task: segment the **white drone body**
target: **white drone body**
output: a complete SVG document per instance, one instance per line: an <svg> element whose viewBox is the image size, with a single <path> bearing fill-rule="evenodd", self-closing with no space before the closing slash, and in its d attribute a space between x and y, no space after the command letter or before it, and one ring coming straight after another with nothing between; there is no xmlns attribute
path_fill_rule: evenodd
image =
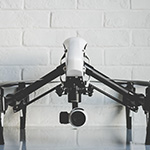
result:
<svg viewBox="0 0 150 150"><path fill-rule="evenodd" d="M64 46L66 54L66 76L69 77L79 77L83 76L84 70L83 66L84 60L84 56L85 50L87 43L84 39L77 37L74 37L70 38L66 40L65 39Z"/></svg>
<svg viewBox="0 0 150 150"><path fill-rule="evenodd" d="M87 115L84 110L84 109L79 107L78 104L81 103L82 95L86 95L90 97L93 95L94 90L110 98L120 104L126 107L126 121L127 129L131 129L132 125L132 119L130 115L130 110L137 112L139 106L142 106L144 113L145 111L147 122L147 131L145 144L150 146L150 86L150 82L129 80L114 80L102 73L89 64L89 59L86 54L85 51L87 44L85 40L79 37L72 37L64 41L63 45L64 45L65 50L64 54L61 59L61 64L56 68L44 76L32 83L24 82L23 81L13 84L5 84L0 86L0 116L3 112L3 115L9 106L13 107L14 112L22 111L20 119L20 125L21 125L20 129L25 129L26 111L27 106L48 94L54 91L60 96L67 95L68 103L72 103L72 110L69 112L65 111L61 112L60 111L59 120L61 124L67 124L69 123L75 127L79 127L85 124L87 120ZM42 87L47 84L50 83L60 76L60 84L59 84L38 96L30 100L29 95ZM94 78L97 82L102 83L106 86L117 92L117 93L122 95L122 99L115 97L111 94L94 85L90 81L90 77ZM12 94L8 94L4 97L4 88L6 87L15 86L18 85L16 93ZM146 87L145 94L135 93L136 89L134 85L144 86ZM0 144L4 144L2 127L3 123L0 121ZM62 76L67 78L62 81ZM4 120L0 117L1 121ZM128 133L131 134L131 131Z"/></svg>

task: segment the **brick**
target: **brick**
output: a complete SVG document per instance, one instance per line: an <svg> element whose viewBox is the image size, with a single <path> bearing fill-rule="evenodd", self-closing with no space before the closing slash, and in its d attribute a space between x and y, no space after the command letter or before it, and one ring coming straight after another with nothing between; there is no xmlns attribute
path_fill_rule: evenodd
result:
<svg viewBox="0 0 150 150"><path fill-rule="evenodd" d="M66 30L67 31L63 30L57 30L41 29L36 29L32 30L26 30L24 34L24 45L29 46L59 46L59 47L63 45L63 43L67 38L76 36L76 32L75 32L71 30L70 31Z"/></svg>
<svg viewBox="0 0 150 150"><path fill-rule="evenodd" d="M150 1L148 0L132 0L131 3L131 8L134 9L150 9Z"/></svg>
<svg viewBox="0 0 150 150"><path fill-rule="evenodd" d="M129 9L130 5L129 0L114 0L116 1L108 0L91 0L93 1L89 0L78 0L78 9L103 9L114 10Z"/></svg>
<svg viewBox="0 0 150 150"><path fill-rule="evenodd" d="M22 31L17 29L1 29L0 32L0 36L1 34L0 39L0 46L20 46L22 42Z"/></svg>
<svg viewBox="0 0 150 150"><path fill-rule="evenodd" d="M0 65L47 65L49 60L47 59L49 59L48 55L48 51L44 49L40 48L36 49L32 48L33 49L27 48L1 48L0 51Z"/></svg>
<svg viewBox="0 0 150 150"><path fill-rule="evenodd" d="M105 15L105 23L104 21L105 27L114 27L119 28L117 27L128 28L149 28L150 26L150 12L148 11L144 12L118 12L120 13L116 12L106 12Z"/></svg>
<svg viewBox="0 0 150 150"><path fill-rule="evenodd" d="M98 48L90 47L87 46L86 53L90 60L90 63L93 65L102 65L104 60L103 48L102 50L102 48Z"/></svg>
<svg viewBox="0 0 150 150"><path fill-rule="evenodd" d="M132 45L135 46L150 46L150 30L134 30L132 33Z"/></svg>
<svg viewBox="0 0 150 150"><path fill-rule="evenodd" d="M109 49L105 50L105 61L106 65L130 65L128 66L137 65L150 65L150 62L149 57L150 53L149 49L145 48L134 48L122 49L118 48L120 49Z"/></svg>
<svg viewBox="0 0 150 150"><path fill-rule="evenodd" d="M50 13L45 11L4 11L0 12L0 17L2 21L0 23L0 28L7 28L11 27L15 28L28 27L49 27L49 19Z"/></svg>
<svg viewBox="0 0 150 150"><path fill-rule="evenodd" d="M125 30L84 30L80 31L82 30L78 31L79 36L80 36L86 40L89 44L89 46L104 46L108 47L113 46L117 46L124 47L129 45L129 32Z"/></svg>
<svg viewBox="0 0 150 150"><path fill-rule="evenodd" d="M14 1L10 0L0 0L0 9L22 9L23 8L23 4L24 4L23 0L12 0Z"/></svg>
<svg viewBox="0 0 150 150"><path fill-rule="evenodd" d="M28 9L74 9L75 7L75 1L73 0L35 0L37 1L33 0L25 0L25 8Z"/></svg>
<svg viewBox="0 0 150 150"><path fill-rule="evenodd" d="M21 69L18 67L13 67L7 66L3 67L5 66L0 66L0 82L8 81L9 82L17 81L21 79Z"/></svg>
<svg viewBox="0 0 150 150"><path fill-rule="evenodd" d="M52 15L52 27L66 27L66 28L70 27L71 28L75 27L79 28L80 26L80 28L85 27L97 28L102 27L102 12L94 11L87 11L89 12L85 11L56 11L58 12L53 12Z"/></svg>
<svg viewBox="0 0 150 150"><path fill-rule="evenodd" d="M150 79L150 67L148 66L140 66L136 67L133 67L133 75L132 75L134 80L140 80L149 81Z"/></svg>
<svg viewBox="0 0 150 150"><path fill-rule="evenodd" d="M63 47L61 48L52 48L50 53L51 53L50 63L53 65L57 65L57 67L60 63L60 60L62 57L64 53L64 48Z"/></svg>

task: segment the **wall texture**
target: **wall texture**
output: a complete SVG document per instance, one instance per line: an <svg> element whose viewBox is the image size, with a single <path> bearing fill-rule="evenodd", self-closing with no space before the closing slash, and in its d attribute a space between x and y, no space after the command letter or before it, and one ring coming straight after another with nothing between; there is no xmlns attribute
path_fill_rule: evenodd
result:
<svg viewBox="0 0 150 150"><path fill-rule="evenodd" d="M125 79L146 80L150 80L150 0L0 0L0 81L12 81L37 79L50 71L58 65L60 57L63 55L63 48L62 43L67 38L77 36L84 38L88 43L87 52L91 60L91 64L112 78ZM97 126L102 125L114 126L119 125L125 125L125 117L124 108L111 100L97 93L96 92L92 98L84 97L81 105L88 113L89 119L86 125L88 126L93 125ZM28 107L27 124L29 126L60 126L58 117L60 111L71 110L71 105L67 103L67 98L65 97L60 98L53 92L31 106ZM15 114L12 113L12 109L9 108L5 116L5 126L19 126L19 113ZM134 124L137 125L145 125L145 117L142 111L137 114L133 114ZM54 85L48 85L30 96L33 97L45 90L53 86ZM139 89L139 91L143 91L143 89Z"/></svg>

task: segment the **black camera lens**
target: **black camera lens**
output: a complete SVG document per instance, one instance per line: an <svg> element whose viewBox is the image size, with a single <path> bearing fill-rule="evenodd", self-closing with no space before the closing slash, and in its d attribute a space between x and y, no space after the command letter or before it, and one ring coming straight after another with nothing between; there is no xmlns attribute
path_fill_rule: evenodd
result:
<svg viewBox="0 0 150 150"><path fill-rule="evenodd" d="M70 117L70 123L74 126L78 127L83 125L84 124L86 120L86 116L85 115L82 111L78 110L77 109L74 113L73 111Z"/></svg>

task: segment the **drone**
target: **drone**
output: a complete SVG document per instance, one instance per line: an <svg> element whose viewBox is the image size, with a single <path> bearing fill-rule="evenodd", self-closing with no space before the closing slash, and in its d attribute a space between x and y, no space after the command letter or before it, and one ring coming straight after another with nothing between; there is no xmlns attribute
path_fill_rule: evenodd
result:
<svg viewBox="0 0 150 150"><path fill-rule="evenodd" d="M128 130L132 130L132 122L131 111L137 112L140 106L141 106L146 115L147 123L145 144L150 146L150 82L143 81L127 80L112 79L100 72L96 69L90 64L89 58L86 53L87 43L85 40L79 37L72 37L65 40L63 44L64 49L64 53L60 61L60 65L50 72L44 76L37 80L33 82L28 82L20 81L17 83L0 84L0 111L1 115L0 130L0 144L2 145L4 144L3 131L3 117L8 107L9 106L13 108L14 113L21 111L20 122L20 129L25 129L26 125L26 114L27 106L33 103L48 94L54 91L60 96L67 95L68 101L72 106L72 110L69 112L66 111L60 112L59 119L60 124L69 124L69 123L75 127L80 127L84 125L87 121L87 115L83 109L78 106L82 101L82 95L86 95L92 98L94 91L101 93L122 105L126 107L126 126ZM56 78L60 78L59 80L59 84L38 96L30 100L29 95L49 83L52 83ZM104 90L94 85L94 82L91 81L91 77L97 82L101 83L122 95L121 100L112 95ZM4 96L4 88L6 87L15 86L17 85L17 89L15 93ZM136 93L135 85L147 87L145 93Z"/></svg>

